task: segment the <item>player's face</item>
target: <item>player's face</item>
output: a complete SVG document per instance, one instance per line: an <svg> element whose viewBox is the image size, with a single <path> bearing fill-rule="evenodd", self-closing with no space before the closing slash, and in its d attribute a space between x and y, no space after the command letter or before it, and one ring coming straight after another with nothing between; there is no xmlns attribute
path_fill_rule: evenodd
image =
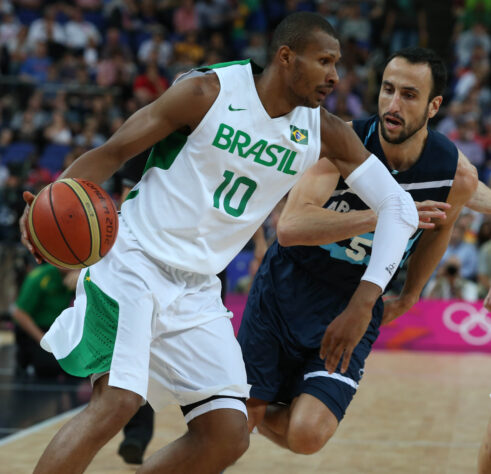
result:
<svg viewBox="0 0 491 474"><path fill-rule="evenodd" d="M395 57L387 66L384 72L378 102L378 110L382 136L388 143L397 144L405 142L427 126L428 118L436 115L442 97L432 99L429 103L429 97L433 83L430 66L426 64L411 64L403 58Z"/></svg>
<svg viewBox="0 0 491 474"><path fill-rule="evenodd" d="M331 93L335 85L339 79L336 69L336 64L340 58L340 49L338 40L322 31L317 31L312 34L312 38L301 53L295 54L292 66L290 85L290 91L295 98L296 102L301 105L313 108L317 107L323 103L327 95Z"/></svg>

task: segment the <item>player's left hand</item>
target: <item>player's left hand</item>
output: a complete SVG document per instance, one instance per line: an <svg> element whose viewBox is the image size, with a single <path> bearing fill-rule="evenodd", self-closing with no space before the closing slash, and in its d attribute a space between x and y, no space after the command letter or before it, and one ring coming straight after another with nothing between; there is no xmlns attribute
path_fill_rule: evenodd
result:
<svg viewBox="0 0 491 474"><path fill-rule="evenodd" d="M435 226L435 220L442 220L446 218L446 212L451 208L451 204L444 202L435 201L431 200L427 200L420 202L414 201L418 212L419 218L419 223L418 227L422 229L433 229Z"/></svg>
<svg viewBox="0 0 491 474"><path fill-rule="evenodd" d="M328 325L323 337L320 350L320 355L321 359L325 359L325 368L330 373L334 373L342 357L341 374L347 371L352 353L365 333L372 317L372 309L371 307L363 312L350 310L348 307Z"/></svg>

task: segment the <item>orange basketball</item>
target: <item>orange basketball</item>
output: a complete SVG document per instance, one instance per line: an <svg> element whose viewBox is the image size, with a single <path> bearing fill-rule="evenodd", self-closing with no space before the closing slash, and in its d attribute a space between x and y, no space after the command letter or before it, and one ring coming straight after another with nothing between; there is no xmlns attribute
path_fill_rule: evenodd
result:
<svg viewBox="0 0 491 474"><path fill-rule="evenodd" d="M95 263L108 253L115 241L118 229L118 219L117 210L110 196L99 186L87 180L67 178L52 183L41 190L31 205L29 211L27 225L30 240L40 256L53 265L63 268L73 269L86 267Z"/></svg>

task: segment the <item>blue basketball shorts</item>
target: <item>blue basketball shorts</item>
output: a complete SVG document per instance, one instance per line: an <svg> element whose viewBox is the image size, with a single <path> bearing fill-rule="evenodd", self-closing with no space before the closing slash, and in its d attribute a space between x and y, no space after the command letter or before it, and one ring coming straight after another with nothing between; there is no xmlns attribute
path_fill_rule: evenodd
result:
<svg viewBox="0 0 491 474"><path fill-rule="evenodd" d="M324 367L324 361L319 358L320 344L327 325L342 312L348 303L351 295L335 289L327 288L325 282L316 281L306 272L287 261L282 263L275 259L271 261L266 260L257 275L251 288L238 335L246 368L248 382L252 387L249 396L270 402L289 402L304 392L319 399L330 409L339 421L343 418L347 408L357 390L364 371L365 362L378 335L384 304L380 298L374 307L372 320L364 336L353 352L347 372L341 374L339 365L334 373L328 373Z"/></svg>

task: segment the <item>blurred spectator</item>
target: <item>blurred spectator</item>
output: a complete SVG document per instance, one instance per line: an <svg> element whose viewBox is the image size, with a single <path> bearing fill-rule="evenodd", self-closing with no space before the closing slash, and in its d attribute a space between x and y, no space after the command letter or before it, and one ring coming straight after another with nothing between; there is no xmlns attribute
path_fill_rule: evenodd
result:
<svg viewBox="0 0 491 474"><path fill-rule="evenodd" d="M81 68L80 60L76 58L72 51L68 50L64 53L62 58L58 61L58 65L56 73L56 77L63 83L72 83L80 77L79 72Z"/></svg>
<svg viewBox="0 0 491 474"><path fill-rule="evenodd" d="M176 62L194 67L200 63L204 56L205 52L204 48L200 45L198 41L196 32L189 32L185 34L185 35L183 40L175 43L175 50Z"/></svg>
<svg viewBox="0 0 491 474"><path fill-rule="evenodd" d="M111 58L117 55L122 56L125 60L129 60L132 58L132 54L131 50L126 41L123 37L120 30L116 27L112 27L107 29L101 52L101 57L105 59Z"/></svg>
<svg viewBox="0 0 491 474"><path fill-rule="evenodd" d="M99 45L101 41L101 36L94 24L84 20L82 8L78 7L73 7L70 11L71 20L66 23L65 28L66 36L67 40L66 43L69 48L71 48L80 53L88 46L91 40L92 44Z"/></svg>
<svg viewBox="0 0 491 474"><path fill-rule="evenodd" d="M267 60L267 52L266 41L263 33L252 33L249 37L249 43L247 47L243 50L243 57L252 59L256 64L262 67L265 67Z"/></svg>
<svg viewBox="0 0 491 474"><path fill-rule="evenodd" d="M385 6L386 18L382 36L389 45L389 52L392 53L400 49L407 47L420 45L425 46L427 38L426 18L422 0L386 0Z"/></svg>
<svg viewBox="0 0 491 474"><path fill-rule="evenodd" d="M231 6L227 0L198 0L195 7L198 19L200 30L207 34L218 31L224 31L231 19Z"/></svg>
<svg viewBox="0 0 491 474"><path fill-rule="evenodd" d="M472 302L477 301L478 297L478 288L475 283L461 276L460 271L460 260L456 257L451 257L445 262L439 270L437 277L433 280L429 282L423 293L423 297L430 299L459 299Z"/></svg>
<svg viewBox="0 0 491 474"><path fill-rule="evenodd" d="M482 23L489 29L491 29L491 2L488 0L464 0L464 7L459 19L461 26L465 29L471 28L477 23Z"/></svg>
<svg viewBox="0 0 491 474"><path fill-rule="evenodd" d="M490 288L491 282L491 240L489 240L480 247L479 252L479 259L477 280L479 284L479 289L480 297L483 298L487 294L487 290Z"/></svg>
<svg viewBox="0 0 491 474"><path fill-rule="evenodd" d="M20 374L28 372L30 366L38 377L53 377L64 373L52 354L43 350L39 344L41 339L59 314L71 304L74 296L74 292L79 270L62 270L48 264L43 264L30 272L22 284L12 317L16 323L16 329L17 369Z"/></svg>
<svg viewBox="0 0 491 474"><path fill-rule="evenodd" d="M27 57L30 48L27 41L28 27L22 24L16 36L7 43L7 50L10 56L10 60L9 73L14 75L18 73L22 63L24 62Z"/></svg>
<svg viewBox="0 0 491 474"><path fill-rule="evenodd" d="M456 19L454 2L450 0L432 0L430 1L425 1L423 5L424 12L427 24L427 43L425 46L433 50L449 65L453 62L454 52L453 43L451 39L454 33ZM433 21L433 19L438 19L438 21Z"/></svg>
<svg viewBox="0 0 491 474"><path fill-rule="evenodd" d="M97 68L97 64L99 60L99 52L97 46L96 40L94 38L90 37L85 48L83 52L83 58L85 63L89 69L91 75L95 75Z"/></svg>
<svg viewBox="0 0 491 474"><path fill-rule="evenodd" d="M455 98L461 101L465 100L473 90L477 91L478 95L481 95L481 91L486 87L489 78L490 66L489 59L487 54L482 46L475 46L472 53L469 67L461 73L455 86Z"/></svg>
<svg viewBox="0 0 491 474"><path fill-rule="evenodd" d="M99 86L112 86L121 82L121 80L124 76L125 64L123 55L119 53L115 53L114 55L103 58L97 65L96 82Z"/></svg>
<svg viewBox="0 0 491 474"><path fill-rule="evenodd" d="M491 53L491 39L483 23L475 23L471 29L461 32L457 37L455 44L455 50L457 58L457 67L468 67L470 64L473 52L477 46L478 47L482 48L486 57Z"/></svg>
<svg viewBox="0 0 491 474"><path fill-rule="evenodd" d="M29 31L27 40L30 47L35 48L38 43L41 42L45 43L49 49L50 55L58 57L60 55L66 44L67 38L63 26L55 20L57 11L56 6L45 6L43 17L33 21L29 28Z"/></svg>
<svg viewBox="0 0 491 474"><path fill-rule="evenodd" d="M175 32L179 34L179 35L183 35L190 32L194 32L198 30L200 26L199 23L198 13L196 9L194 0L182 0L181 5L174 11L173 24Z"/></svg>
<svg viewBox="0 0 491 474"><path fill-rule="evenodd" d="M217 31L210 34L207 49L206 47L207 52L213 51L221 58L223 58L221 62L231 60L232 56L232 52L230 46L226 44L226 42L223 34Z"/></svg>
<svg viewBox="0 0 491 474"><path fill-rule="evenodd" d="M457 257L459 261L459 269L460 273L463 278L471 279L475 277L477 272L478 254L475 244L466 241L465 236L469 226L466 222L467 217L463 215L460 215L453 228L448 246L441 260L440 266L444 266L447 261L452 257Z"/></svg>
<svg viewBox="0 0 491 474"><path fill-rule="evenodd" d="M21 24L12 12L10 13L4 13L2 16L2 20L0 26L0 45L8 47L9 43L15 40L21 28Z"/></svg>
<svg viewBox="0 0 491 474"><path fill-rule="evenodd" d="M98 128L99 129L97 120L92 117L88 117L84 125L81 133L77 135L74 139L74 144L77 146L85 147L90 149L102 145L107 138L98 132Z"/></svg>
<svg viewBox="0 0 491 474"><path fill-rule="evenodd" d="M173 47L171 43L165 39L165 33L162 27L154 28L151 38L143 42L139 47L137 56L139 61L144 64L148 63L153 53L155 53L158 65L161 68L165 68L172 58L173 52Z"/></svg>
<svg viewBox="0 0 491 474"><path fill-rule="evenodd" d="M160 75L157 65L154 63L148 63L144 73L136 77L133 86L134 95L141 107L151 102L160 96L169 86L169 84L166 78Z"/></svg>
<svg viewBox="0 0 491 474"><path fill-rule="evenodd" d="M339 31L339 25L340 19L338 15L338 10L340 6L341 1L323 0L319 0L317 6L317 13L324 17L335 29L337 31Z"/></svg>
<svg viewBox="0 0 491 474"><path fill-rule="evenodd" d="M52 59L47 54L47 48L46 43L40 41L36 44L33 55L29 54L20 67L20 77L25 80L39 84L47 80L48 74L48 70L52 63Z"/></svg>
<svg viewBox="0 0 491 474"><path fill-rule="evenodd" d="M39 130L48 124L50 119L48 112L45 111L43 107L43 96L41 90L37 90L28 98L27 106L24 110L20 110L15 113L10 123L10 127L14 132L18 132L22 127L24 122L32 122L32 125L35 131Z"/></svg>
<svg viewBox="0 0 491 474"><path fill-rule="evenodd" d="M18 220L22 214L25 204L22 198L22 193L24 184L22 180L23 168L22 163L9 163L7 166L8 174L6 179L0 189L0 242L5 242L16 243L20 240L20 236L18 226Z"/></svg>
<svg viewBox="0 0 491 474"><path fill-rule="evenodd" d="M479 132L479 126L477 117L471 113L470 113L457 117L457 131L450 135L450 137L455 144L467 157L473 165L477 167L479 172L485 161L485 156L484 149L481 143L476 139Z"/></svg>
<svg viewBox="0 0 491 474"><path fill-rule="evenodd" d="M362 101L358 95L354 93L352 88L353 78L353 74L351 73L341 79L332 93L326 97L325 106L330 112L340 117L345 121L350 121L361 117L366 114L363 108Z"/></svg>
<svg viewBox="0 0 491 474"><path fill-rule="evenodd" d="M368 49L370 44L371 30L370 20L362 15L361 6L359 2L347 2L342 8L342 12L340 15L340 24L338 27L338 32L342 41L352 37L357 41L358 45Z"/></svg>
<svg viewBox="0 0 491 474"><path fill-rule="evenodd" d="M63 112L59 111L55 111L52 116L52 120L50 124L45 128L43 135L47 142L51 143L68 145L71 143L72 137L71 131L66 122Z"/></svg>
<svg viewBox="0 0 491 474"><path fill-rule="evenodd" d="M436 128L437 131L447 136L448 137L452 136L456 137L457 124L457 120L461 113L462 108L460 102L456 100L452 100L448 105L445 110L446 113L444 117L438 124Z"/></svg>

